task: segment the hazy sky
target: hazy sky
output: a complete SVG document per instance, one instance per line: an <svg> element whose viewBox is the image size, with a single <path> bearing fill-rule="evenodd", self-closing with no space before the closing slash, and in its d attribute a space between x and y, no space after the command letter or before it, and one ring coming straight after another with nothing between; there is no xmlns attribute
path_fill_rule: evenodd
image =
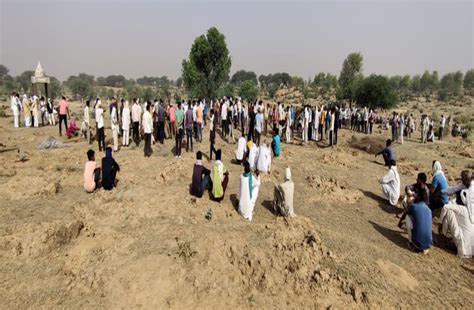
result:
<svg viewBox="0 0 474 310"><path fill-rule="evenodd" d="M193 39L215 25L225 36L232 58L232 73L240 69L253 70L258 74L276 72L287 72L307 78L322 71L338 74L344 59L350 52L358 51L364 55L364 73L401 74L422 73L425 69L438 70L441 74L458 70L464 71L474 67L474 1L263 1L216 1L72 0L0 0L1 22L0 62L10 68L11 74L15 75L25 70L33 70L39 59L48 74L64 79L69 75L84 72L95 75L123 74L127 77L156 76L166 75L174 79L180 75L182 58L187 58Z"/></svg>

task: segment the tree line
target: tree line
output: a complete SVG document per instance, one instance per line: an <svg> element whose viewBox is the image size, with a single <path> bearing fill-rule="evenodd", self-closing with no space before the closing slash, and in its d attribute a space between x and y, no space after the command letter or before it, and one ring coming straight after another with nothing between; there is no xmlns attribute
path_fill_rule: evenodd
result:
<svg viewBox="0 0 474 310"><path fill-rule="evenodd" d="M182 60L182 75L175 82L164 76L158 77L146 76L136 79L128 79L122 75L111 75L104 77L96 77L85 73L69 76L63 83L51 76L50 88L52 97L57 97L68 91L74 98L115 97L133 98L138 97L148 101L158 97L170 101L173 92L179 100L179 94L183 92L192 97L215 98L225 96L239 96L246 100L253 100L264 97L274 99L279 88L290 88L300 91L305 99L335 96L337 99L372 107L390 108L398 102L408 100L415 96L437 96L441 100L447 100L467 94L474 95L474 69L469 70L464 74L459 71L445 74L441 78L437 71L426 71L420 75L403 75L387 76L374 74L367 76L363 76L363 56L359 53L350 53L344 61L339 76L324 72L317 73L314 77L307 80L284 72L257 75L254 71L238 70L230 77L232 60L223 35L217 28L213 27L204 34L196 38L191 47L188 59ZM26 71L15 77L9 75L7 66L0 65L0 93L6 96L13 91L30 93L32 71Z"/></svg>

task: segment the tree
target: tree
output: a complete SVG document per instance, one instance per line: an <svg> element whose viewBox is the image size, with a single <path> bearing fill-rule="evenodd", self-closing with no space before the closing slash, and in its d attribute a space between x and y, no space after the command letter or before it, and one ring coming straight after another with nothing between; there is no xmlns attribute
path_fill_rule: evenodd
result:
<svg viewBox="0 0 474 310"><path fill-rule="evenodd" d="M196 38L191 48L188 60L182 60L182 73L183 81L187 90L194 96L206 98L215 98L217 92L229 79L229 74L231 66L231 58L225 40L225 36L218 31L214 26L208 30L206 35L202 35Z"/></svg>
<svg viewBox="0 0 474 310"><path fill-rule="evenodd" d="M238 86L243 82L249 80L251 80L255 82L256 85L258 83L257 79L257 75L254 72L250 71L240 70L236 72L235 72L232 77L230 81L230 83L234 84L234 85Z"/></svg>
<svg viewBox="0 0 474 310"><path fill-rule="evenodd" d="M16 80L19 85L23 91L23 92L28 93L30 92L31 88L31 77L34 75L34 71L24 71L23 73L16 77Z"/></svg>
<svg viewBox="0 0 474 310"><path fill-rule="evenodd" d="M358 104L362 106L367 106L371 108L380 108L387 109L393 107L397 103L398 99L393 90L391 86L388 78L380 75L375 75L373 74L366 78L361 81L355 93L355 97Z"/></svg>
<svg viewBox="0 0 474 310"><path fill-rule="evenodd" d="M445 74L442 78L440 84L440 89L438 93L440 99L444 101L450 98L455 96L459 96L462 94L463 80L463 75L460 71L456 71L458 72Z"/></svg>
<svg viewBox="0 0 474 310"><path fill-rule="evenodd" d="M81 98L94 97L94 92L95 94L93 87L88 80L79 79L78 77L77 77L67 82L67 86L73 95L77 100L77 98Z"/></svg>
<svg viewBox="0 0 474 310"><path fill-rule="evenodd" d="M253 80L246 80L241 83L239 91L239 96L244 100L252 100L257 99L258 91L257 83Z"/></svg>
<svg viewBox="0 0 474 310"><path fill-rule="evenodd" d="M411 86L410 84L411 91L416 94L417 94L421 91L420 78L421 80L420 75L414 75L411 81Z"/></svg>
<svg viewBox="0 0 474 310"><path fill-rule="evenodd" d="M464 77L464 80L463 85L465 90L472 92L474 91L474 69L471 69L467 71Z"/></svg>
<svg viewBox="0 0 474 310"><path fill-rule="evenodd" d="M183 81L182 77L179 77L176 81L176 83L175 81L177 87L180 88L182 86L183 82Z"/></svg>
<svg viewBox="0 0 474 310"><path fill-rule="evenodd" d="M355 94L358 82L363 78L362 72L363 66L363 56L359 53L350 53L344 61L342 69L340 73L339 80L339 84L341 88L342 99L347 99L352 103L355 98Z"/></svg>
<svg viewBox="0 0 474 310"><path fill-rule="evenodd" d="M426 70L423 74L420 79L420 91L423 92L429 92L429 93L433 92L437 90L439 86L439 76L437 71L433 71L430 75L430 72Z"/></svg>
<svg viewBox="0 0 474 310"><path fill-rule="evenodd" d="M49 96L52 98L56 98L60 96L61 94L61 83L58 79L54 77L50 77L49 92Z"/></svg>
<svg viewBox="0 0 474 310"><path fill-rule="evenodd" d="M93 75L89 75L85 73L79 73L78 76L78 78L84 80L88 81L91 85L94 85L95 83L95 77Z"/></svg>
<svg viewBox="0 0 474 310"><path fill-rule="evenodd" d="M303 91L304 89L305 83L303 78L297 76L293 76L291 80L291 86L294 87L299 90Z"/></svg>
<svg viewBox="0 0 474 310"><path fill-rule="evenodd" d="M7 67L2 64L0 64L0 81L2 81L8 76L9 70Z"/></svg>

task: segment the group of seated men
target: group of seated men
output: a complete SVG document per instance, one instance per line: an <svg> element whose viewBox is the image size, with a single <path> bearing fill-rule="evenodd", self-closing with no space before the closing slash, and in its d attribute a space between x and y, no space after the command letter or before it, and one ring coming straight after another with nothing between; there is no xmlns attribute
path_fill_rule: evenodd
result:
<svg viewBox="0 0 474 310"><path fill-rule="evenodd" d="M419 173L415 183L405 187L405 196L402 201L403 211L400 215L398 226L402 228L404 221L407 228L409 239L409 246L420 252L427 253L433 242L432 237L432 219L434 211L440 210L438 233L452 239L457 251L458 256L467 258L474 257L474 179L469 170L462 170L461 175L461 182L454 186L449 187L440 162L435 160L432 165L432 184L427 184L427 174ZM400 179L397 169L395 160L392 159L389 164L389 171L380 180L384 196L392 206L397 206L400 196ZM453 200L448 198L453 195Z"/></svg>

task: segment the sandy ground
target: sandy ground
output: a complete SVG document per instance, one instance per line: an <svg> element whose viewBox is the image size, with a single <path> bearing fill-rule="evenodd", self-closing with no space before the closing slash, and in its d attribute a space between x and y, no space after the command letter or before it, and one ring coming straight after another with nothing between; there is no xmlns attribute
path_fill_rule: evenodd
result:
<svg viewBox="0 0 474 310"><path fill-rule="evenodd" d="M264 175L253 222L244 221L236 211L239 175L243 168L231 163L235 146L218 139L218 147L223 149L223 160L230 172L230 181L225 200L221 203L212 202L206 197L194 200L187 194L195 155L186 151L181 159L174 159L171 140L166 140L164 146L153 146L154 152L151 158L144 158L142 146L123 148L114 155L121 167L117 189L109 192L101 190L93 194L84 193L82 174L88 146L83 139L65 140L66 148L40 151L35 147L48 135L59 136L57 127L13 129L11 118L0 118L0 149L19 147L22 154L13 151L1 152L0 201L0 298L3 308L223 308L474 308L474 261L460 259L447 249L434 246L428 255L416 254L407 249L407 233L397 227L396 213L400 211L383 201L377 179L387 171L371 153L389 136L389 132L378 130L368 140L365 135L344 130L339 132L339 146L331 148L321 143L283 145L282 157L274 160L271 175ZM454 184L460 170L473 162L473 148L455 137L435 144L420 145L417 138L395 146L403 186L413 181L419 171L429 172L432 159L439 159L444 166L450 184ZM270 210L274 183L282 181L285 166L291 166L295 185L295 210L298 216L288 220L275 217ZM208 154L208 128L203 142L194 148ZM214 211L210 222L205 217L209 207ZM73 103L74 110L80 111L79 103ZM20 162L23 153L30 160ZM106 129L107 139L112 133Z"/></svg>

